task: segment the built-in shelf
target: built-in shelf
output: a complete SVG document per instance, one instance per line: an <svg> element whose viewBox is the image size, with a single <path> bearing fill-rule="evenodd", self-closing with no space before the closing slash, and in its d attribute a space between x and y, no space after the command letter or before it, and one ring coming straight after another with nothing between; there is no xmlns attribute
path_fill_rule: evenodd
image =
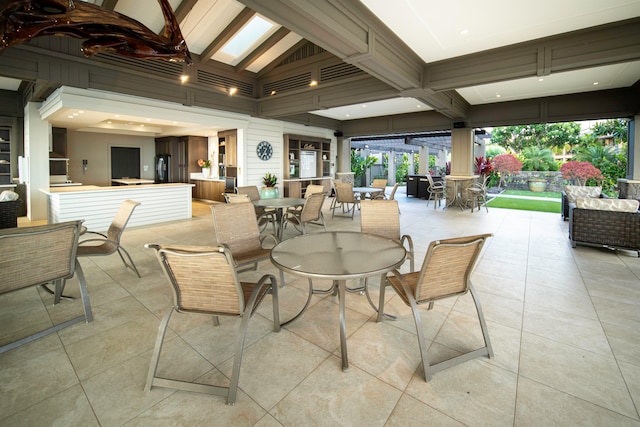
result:
<svg viewBox="0 0 640 427"><path fill-rule="evenodd" d="M11 138L12 128L7 126L1 126L0 129L0 185L12 184L11 153Z"/></svg>

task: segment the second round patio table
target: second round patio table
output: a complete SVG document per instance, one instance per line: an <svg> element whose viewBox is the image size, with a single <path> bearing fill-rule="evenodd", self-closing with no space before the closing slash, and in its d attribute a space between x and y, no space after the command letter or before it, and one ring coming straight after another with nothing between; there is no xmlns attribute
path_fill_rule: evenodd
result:
<svg viewBox="0 0 640 427"><path fill-rule="evenodd" d="M372 276L379 276L401 265L406 258L406 250L396 241L375 235L348 231L335 231L302 235L278 243L271 251L271 261L276 267L284 272L312 279L329 279L333 281L332 290L337 291L339 302L342 367L345 372L348 368L348 360L346 340L345 305L346 281L352 279L359 279ZM294 320L301 315L308 305L313 291L310 285L309 299L299 314L289 321Z"/></svg>
<svg viewBox="0 0 640 427"><path fill-rule="evenodd" d="M306 200L302 198L281 198L261 199L253 201L254 206L257 206L265 208L276 209L277 229L277 236L279 240L282 240L284 225L285 214L284 210L289 207L302 206L304 205Z"/></svg>

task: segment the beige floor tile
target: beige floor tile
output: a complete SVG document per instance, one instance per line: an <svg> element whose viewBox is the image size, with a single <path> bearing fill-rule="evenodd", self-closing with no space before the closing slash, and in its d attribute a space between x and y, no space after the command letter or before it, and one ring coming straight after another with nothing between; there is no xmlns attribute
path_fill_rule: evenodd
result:
<svg viewBox="0 0 640 427"><path fill-rule="evenodd" d="M276 419L284 425L340 425L363 426L383 426L401 395L400 391L352 365L348 372L343 372L339 367L339 359L331 357L323 363L297 387L276 405L270 412Z"/></svg>
<svg viewBox="0 0 640 427"><path fill-rule="evenodd" d="M635 409L616 363L615 359L567 345L525 333L523 337L520 370L520 375L585 400L592 403L630 417L635 416Z"/></svg>
<svg viewBox="0 0 640 427"><path fill-rule="evenodd" d="M523 331L550 339L556 341L611 357L612 353L611 348L601 324L599 321L533 304L526 304L523 326Z"/></svg>
<svg viewBox="0 0 640 427"><path fill-rule="evenodd" d="M638 421L606 409L566 393L525 378L520 378L518 384L515 426L564 426L573 425L598 427L603 426L640 426Z"/></svg>
<svg viewBox="0 0 640 427"><path fill-rule="evenodd" d="M448 427L461 427L465 425L443 414L437 410L405 394L401 398L394 409L385 426L390 427L396 427L423 426L427 424Z"/></svg>
<svg viewBox="0 0 640 427"><path fill-rule="evenodd" d="M640 331L637 324L632 323L626 324L613 324L602 321L602 326L613 351L614 356L618 361L630 363L640 366Z"/></svg>
<svg viewBox="0 0 640 427"><path fill-rule="evenodd" d="M624 379L633 400L636 408L636 412L640 414L640 365L621 362L619 364ZM634 417L638 419L638 416Z"/></svg>
<svg viewBox="0 0 640 427"><path fill-rule="evenodd" d="M0 425L17 427L22 426L26 427L52 425L69 426L84 426L88 427L100 425L84 392L82 387L78 384L73 386L42 401L1 421Z"/></svg>
<svg viewBox="0 0 640 427"><path fill-rule="evenodd" d="M597 315L592 302L588 295L580 292L573 292L541 286L528 286L525 292L525 305L533 304L535 305L569 313L588 318L597 319Z"/></svg>
<svg viewBox="0 0 640 427"><path fill-rule="evenodd" d="M415 375L407 388L406 393L446 415L466 425L483 426L509 426L513 424L517 379L515 374L487 363L483 360L475 359L444 370L434 374L430 382L425 382L421 375Z"/></svg>

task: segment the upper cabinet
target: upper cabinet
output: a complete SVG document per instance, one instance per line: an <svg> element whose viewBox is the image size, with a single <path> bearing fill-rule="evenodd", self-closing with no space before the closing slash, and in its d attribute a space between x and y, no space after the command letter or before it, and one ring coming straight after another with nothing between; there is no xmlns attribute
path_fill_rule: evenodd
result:
<svg viewBox="0 0 640 427"><path fill-rule="evenodd" d="M12 131L11 127L0 126L0 185L12 183L11 162L11 135Z"/></svg>
<svg viewBox="0 0 640 427"><path fill-rule="evenodd" d="M284 179L309 178L309 165L315 165L315 170L311 171L312 177L317 177L330 176L331 167L331 160L330 151L331 143L329 139L288 134L284 134Z"/></svg>
<svg viewBox="0 0 640 427"><path fill-rule="evenodd" d="M237 167L237 132L236 129L218 132L218 153L219 157L218 161L220 166L231 167Z"/></svg>

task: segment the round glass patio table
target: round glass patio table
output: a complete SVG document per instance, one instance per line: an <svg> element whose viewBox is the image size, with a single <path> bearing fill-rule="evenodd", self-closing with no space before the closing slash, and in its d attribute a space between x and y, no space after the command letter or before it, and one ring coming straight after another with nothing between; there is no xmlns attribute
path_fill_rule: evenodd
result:
<svg viewBox="0 0 640 427"><path fill-rule="evenodd" d="M284 211L286 208L304 205L306 200L303 198L291 198L288 197L284 198L261 199L253 201L254 206L257 206L276 210L277 226L277 236L279 240L282 240L284 225Z"/></svg>
<svg viewBox="0 0 640 427"><path fill-rule="evenodd" d="M284 272L308 278L310 281L309 298L300 313L286 323L294 320L302 314L308 305L312 295L311 279L329 279L333 281L332 289L321 293L337 292L339 300L341 353L342 357L342 367L345 372L348 368L348 361L346 340L345 305L346 281L352 279L360 279L372 276L379 276L401 265L406 258L406 250L396 241L375 235L348 231L336 231L302 235L278 243L271 251L271 261L276 267Z"/></svg>

